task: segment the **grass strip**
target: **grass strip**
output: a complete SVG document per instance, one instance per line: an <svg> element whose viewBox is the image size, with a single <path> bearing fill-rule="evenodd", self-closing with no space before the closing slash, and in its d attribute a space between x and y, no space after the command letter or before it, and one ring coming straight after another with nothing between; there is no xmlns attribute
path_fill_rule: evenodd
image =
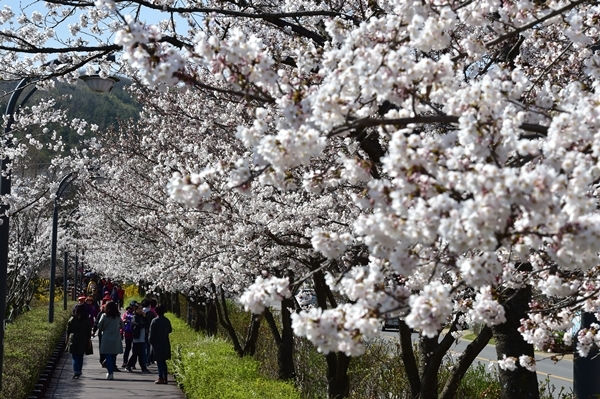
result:
<svg viewBox="0 0 600 399"><path fill-rule="evenodd" d="M230 343L220 338L208 337L196 332L172 314L166 314L173 326L173 332L170 336L173 356L169 363L169 369L175 376L179 385L189 399L237 399L260 398L281 399L300 399L299 393L291 383L268 379L259 374L257 361L250 357L240 358L234 351Z"/></svg>

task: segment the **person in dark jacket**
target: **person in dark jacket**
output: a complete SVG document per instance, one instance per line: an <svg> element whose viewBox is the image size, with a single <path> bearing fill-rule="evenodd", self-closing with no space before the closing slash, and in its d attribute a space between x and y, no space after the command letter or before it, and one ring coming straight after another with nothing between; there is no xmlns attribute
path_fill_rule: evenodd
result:
<svg viewBox="0 0 600 399"><path fill-rule="evenodd" d="M141 303L145 317L145 331L146 335L145 336L146 340L145 345L145 354L146 366L148 366L154 362L154 360L151 352L151 348L150 344L148 340L149 332L149 328L152 320L156 317L156 313L152 310L151 306L151 301L145 298ZM154 300L154 308L156 305L156 300Z"/></svg>
<svg viewBox="0 0 600 399"><path fill-rule="evenodd" d="M74 315L69 319L67 327L67 343L68 341L67 351L72 354L72 362L74 374L72 378L77 379L82 375L83 358L86 353L90 353L91 345L91 339L92 325L87 312L87 308L85 304L80 304L75 308Z"/></svg>
<svg viewBox="0 0 600 399"><path fill-rule="evenodd" d="M133 318L132 345L132 354L128 361L126 368L127 372L132 372L132 369L135 365L138 360L143 374L149 374L150 372L146 366L145 345L146 340L145 319L146 316L141 305L136 303L135 313Z"/></svg>
<svg viewBox="0 0 600 399"><path fill-rule="evenodd" d="M170 321L164 316L166 308L160 303L155 309L157 316L151 322L149 330L149 340L154 358L157 364L158 370L158 379L154 382L157 384L168 384L167 373L167 366L166 361L171 358L171 351L169 335L172 331L172 327Z"/></svg>

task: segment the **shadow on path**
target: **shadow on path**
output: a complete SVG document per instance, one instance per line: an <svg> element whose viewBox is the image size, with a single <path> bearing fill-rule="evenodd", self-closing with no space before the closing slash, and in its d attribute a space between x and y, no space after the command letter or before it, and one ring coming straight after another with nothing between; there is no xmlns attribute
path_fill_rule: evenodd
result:
<svg viewBox="0 0 600 399"><path fill-rule="evenodd" d="M70 354L66 352L61 356L44 397L46 399L138 399L185 399L185 395L180 390L171 376L167 385L153 383L158 375L156 365L152 365L148 368L153 374L142 374L139 368L130 373L124 370L114 373L114 380L106 380L106 369L102 368L99 359L98 337L92 339L95 354L84 357L83 374L79 379L72 379L73 374ZM122 355L118 355L116 363L120 366L122 362Z"/></svg>

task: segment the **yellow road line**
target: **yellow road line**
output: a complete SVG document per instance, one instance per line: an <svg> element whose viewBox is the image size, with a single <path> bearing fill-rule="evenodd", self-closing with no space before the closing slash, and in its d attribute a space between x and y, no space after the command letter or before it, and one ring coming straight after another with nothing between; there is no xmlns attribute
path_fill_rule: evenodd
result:
<svg viewBox="0 0 600 399"><path fill-rule="evenodd" d="M563 377L539 371L536 371L536 373L565 381L573 383L573 381L574 380ZM497 365L498 361L497 360L489 359L482 357L477 356L476 359L479 360L486 361L492 363L496 363Z"/></svg>

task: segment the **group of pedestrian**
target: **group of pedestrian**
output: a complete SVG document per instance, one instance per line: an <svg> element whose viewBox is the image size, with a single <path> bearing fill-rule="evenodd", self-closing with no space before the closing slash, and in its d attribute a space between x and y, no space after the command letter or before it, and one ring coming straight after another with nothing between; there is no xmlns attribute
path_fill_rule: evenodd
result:
<svg viewBox="0 0 600 399"><path fill-rule="evenodd" d="M118 301L106 300L98 311L93 297L82 296L73 310L73 314L68 323L67 332L68 352L72 354L73 369L74 373L73 378L78 379L82 373L84 355L92 353L92 338L97 334L99 339L100 361L103 367L107 369L106 380L114 380L114 372L122 371L117 367L116 357L123 353L123 361L122 366L128 372L133 372L139 362L141 372L149 375L148 365L155 361L158 369L158 377L155 384L168 384L166 360L170 359L171 353L169 335L172 331L170 321L164 316L166 309L154 299L150 300L146 299L140 303L132 301L122 316L119 310ZM97 315L91 316L96 309ZM122 346L125 341L125 350Z"/></svg>
<svg viewBox="0 0 600 399"><path fill-rule="evenodd" d="M125 292L123 288L120 284L113 283L109 278L99 278L95 274L84 279L85 292L87 296L91 296L97 303L104 303L110 300L116 303L119 310L123 307L123 301Z"/></svg>

